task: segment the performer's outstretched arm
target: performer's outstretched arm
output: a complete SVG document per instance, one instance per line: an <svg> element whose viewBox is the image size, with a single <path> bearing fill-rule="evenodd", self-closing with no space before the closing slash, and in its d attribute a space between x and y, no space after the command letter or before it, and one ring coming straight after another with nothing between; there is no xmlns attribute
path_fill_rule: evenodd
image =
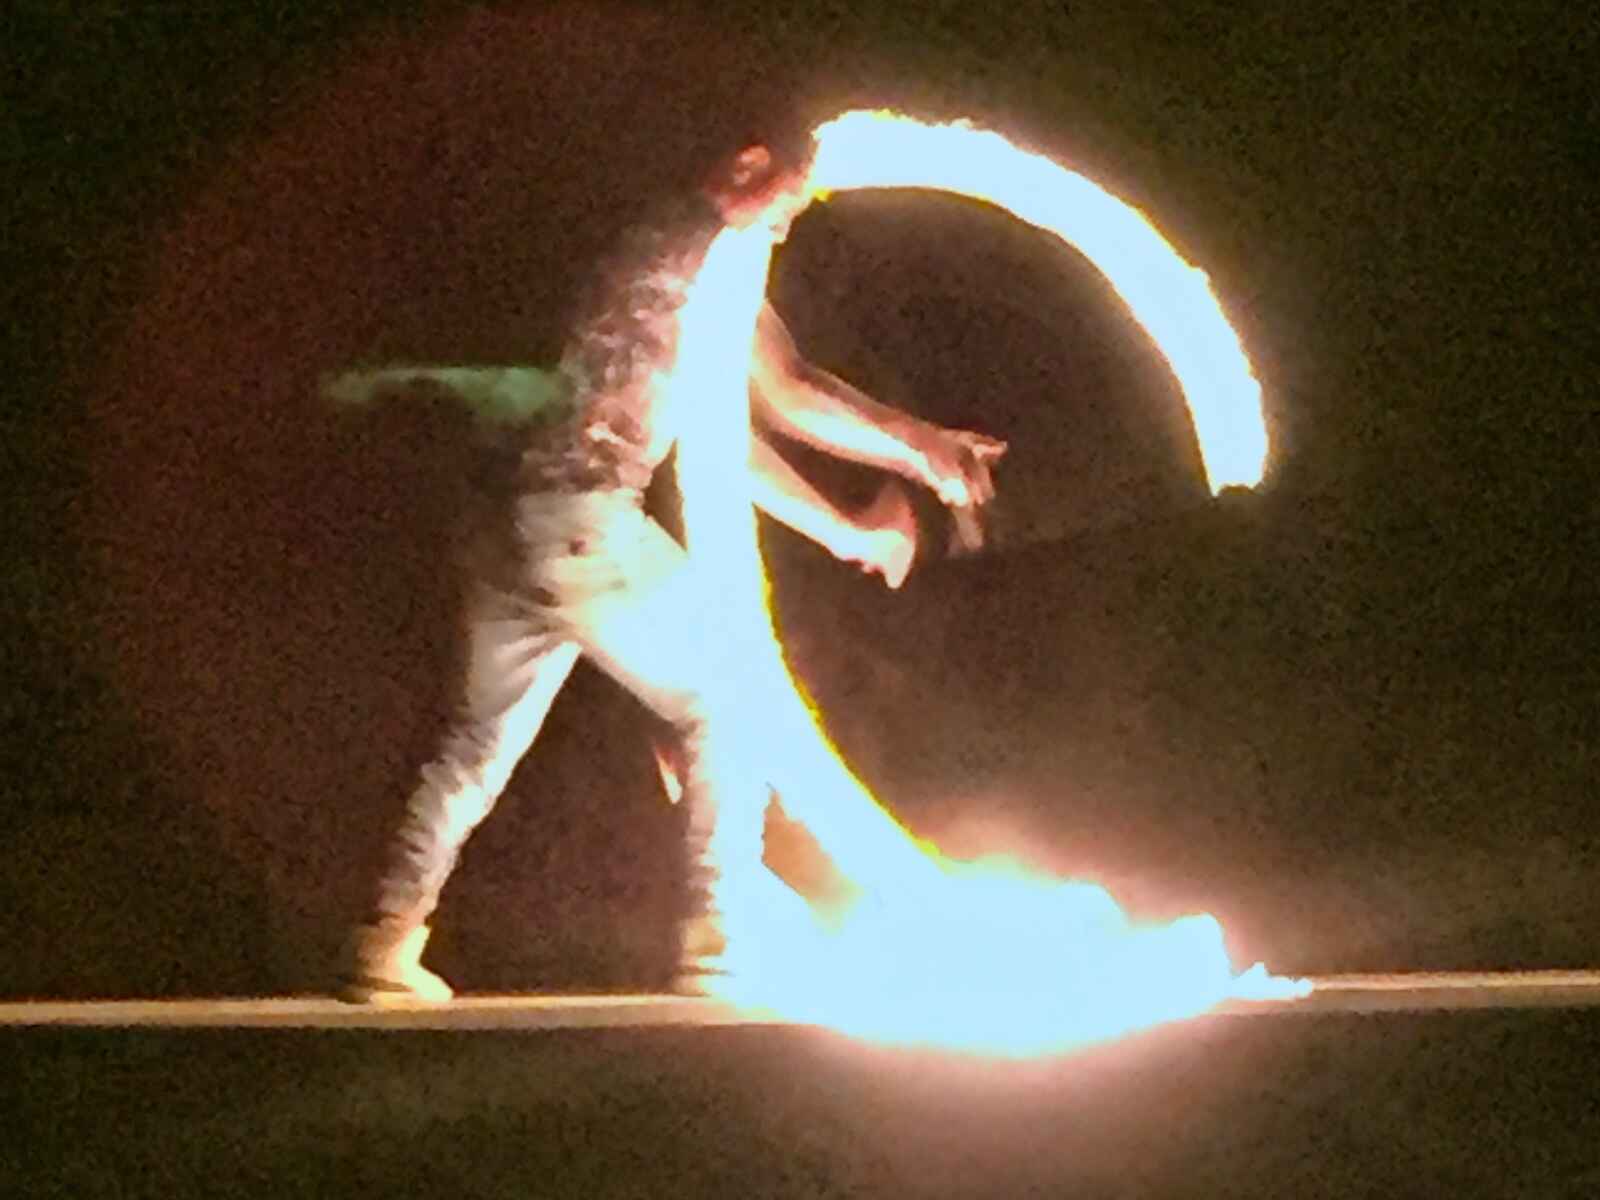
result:
<svg viewBox="0 0 1600 1200"><path fill-rule="evenodd" d="M1006 450L1006 443L979 433L942 428L879 403L836 376L804 360L780 317L768 304L760 314L753 366L754 414L762 425L835 455L898 473L932 488L947 505L967 507L983 504L994 496L990 468Z"/></svg>
<svg viewBox="0 0 1600 1200"><path fill-rule="evenodd" d="M777 450L758 435L752 438L751 460L754 504L773 518L820 545L841 560L859 564L865 570L882 575L889 588L899 588L910 568L916 549L916 517L901 485L889 480L872 504L857 514L848 514L819 492L790 465Z"/></svg>

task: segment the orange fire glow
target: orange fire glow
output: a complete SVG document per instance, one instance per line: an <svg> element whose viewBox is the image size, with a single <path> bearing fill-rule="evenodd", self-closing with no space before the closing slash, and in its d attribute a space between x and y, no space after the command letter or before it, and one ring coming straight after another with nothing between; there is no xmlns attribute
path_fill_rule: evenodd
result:
<svg viewBox="0 0 1600 1200"><path fill-rule="evenodd" d="M741 685L712 719L741 734L736 743L759 756L762 773L866 898L826 929L800 898L760 871L727 912L730 954L722 998L744 1007L886 1043L933 1045L1000 1054L1047 1054L1202 1012L1223 1001L1303 995L1306 984L1273 978L1259 965L1240 975L1232 970L1217 921L1204 914L1161 925L1136 926L1098 886L1043 877L1001 862L956 863L916 840L886 812L833 749L788 672L771 620L746 474L730 466L749 457L748 365L772 251L771 233L752 227L719 234L689 294L672 386L680 397L679 478L697 604L714 604L726 659ZM1186 265L1142 216L1086 180L987 131L959 125L933 126L889 114L857 112L822 125L812 183L816 193L871 187L937 188L993 203L1076 246L1105 274L1170 362L1188 400L1212 488L1259 482L1267 454L1258 383L1203 274Z"/></svg>

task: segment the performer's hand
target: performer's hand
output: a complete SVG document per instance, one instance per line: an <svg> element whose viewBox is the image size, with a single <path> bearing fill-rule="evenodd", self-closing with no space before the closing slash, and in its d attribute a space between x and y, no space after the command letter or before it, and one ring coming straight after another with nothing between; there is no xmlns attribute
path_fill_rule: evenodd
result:
<svg viewBox="0 0 1600 1200"><path fill-rule="evenodd" d="M859 550L848 559L859 564L866 572L880 574L889 588L896 589L903 583L915 558L918 532L915 512L903 486L898 480L890 479L884 485L872 503L857 516Z"/></svg>
<svg viewBox="0 0 1600 1200"><path fill-rule="evenodd" d="M973 508L986 503L995 496L991 468L1009 448L1006 442L979 433L960 430L934 429L920 448L926 464L926 482L946 506L954 508Z"/></svg>

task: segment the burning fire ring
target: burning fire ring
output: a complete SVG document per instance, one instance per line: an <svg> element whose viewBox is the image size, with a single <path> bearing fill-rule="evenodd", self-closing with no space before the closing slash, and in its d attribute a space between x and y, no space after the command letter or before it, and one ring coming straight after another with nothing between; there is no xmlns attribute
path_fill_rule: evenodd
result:
<svg viewBox="0 0 1600 1200"><path fill-rule="evenodd" d="M1134 926L1106 892L1090 884L1039 878L1010 866L950 863L902 829L841 760L789 674L773 627L746 473L727 469L748 456L750 432L746 380L773 247L769 230L754 226L720 232L687 294L672 385L686 424L678 439L678 473L689 559L701 578L696 604L716 606L717 676L739 682L712 704L711 727L731 730L729 746L758 745L768 779L845 875L872 897L838 929L822 931L781 890L752 879L749 894L724 897L731 958L719 997L754 1010L879 1041L944 1046L1008 1055L1052 1053L1201 1013L1227 1002L1303 996L1306 983L1272 978L1261 965L1235 974L1217 921L1203 914L1156 926ZM1187 400L1212 490L1260 481L1267 449L1258 382L1203 273L1191 268L1137 212L1083 178L990 132L960 125L931 126L889 113L847 113L819 128L811 194L885 186L941 189L994 204L1079 248L1104 274L1172 366Z"/></svg>

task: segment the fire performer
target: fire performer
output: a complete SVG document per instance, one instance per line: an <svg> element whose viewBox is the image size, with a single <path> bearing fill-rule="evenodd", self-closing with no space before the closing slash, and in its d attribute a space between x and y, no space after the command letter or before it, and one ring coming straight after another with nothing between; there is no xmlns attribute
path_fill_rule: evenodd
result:
<svg viewBox="0 0 1600 1200"><path fill-rule="evenodd" d="M520 372L523 379L555 380L519 438L511 498L463 542L465 655L451 726L420 776L389 849L371 909L344 949L339 995L354 1003L448 1001L452 988L420 963L431 916L463 843L494 805L579 656L586 655L670 724L681 756L674 765L687 814L690 905L679 925L677 988L698 993L725 949L722 921L728 882L761 870L761 834L768 794L765 782L727 766L753 757L707 720L709 689L729 687L691 648L718 638L693 595L698 584L681 546L644 511L644 491L684 426L670 399L681 305L710 244L722 227L764 226L780 242L806 203L810 134L786 151L752 143L718 164L696 190L670 198L651 219L628 230L579 303L556 373ZM915 556L916 522L903 488L892 479L862 512L844 513L809 485L766 439L775 433L924 484L950 506L972 510L993 497L990 469L1006 445L981 434L939 427L890 409L802 358L781 318L768 306L760 315L751 378L753 499L768 514L897 588Z"/></svg>

